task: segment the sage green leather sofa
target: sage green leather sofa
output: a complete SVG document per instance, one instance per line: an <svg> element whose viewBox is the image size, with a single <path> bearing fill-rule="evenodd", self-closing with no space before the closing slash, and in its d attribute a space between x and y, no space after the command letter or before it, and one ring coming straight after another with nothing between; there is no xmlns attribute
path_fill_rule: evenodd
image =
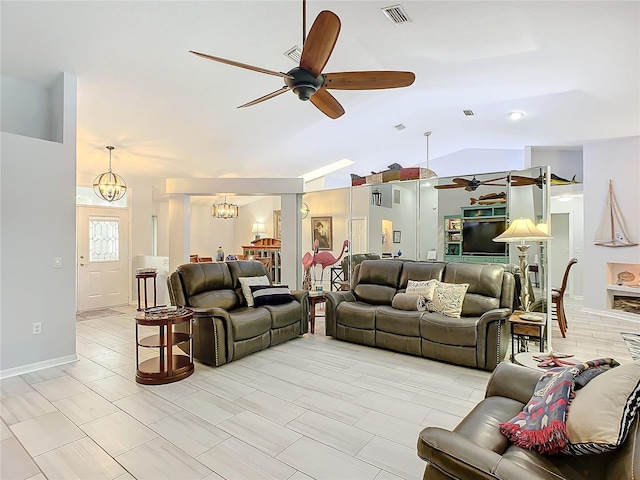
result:
<svg viewBox="0 0 640 480"><path fill-rule="evenodd" d="M505 322L512 312L514 289L514 277L502 265L444 262L419 262L381 259L383 260L365 260L355 267L350 291L326 292L326 334L341 340L377 347L481 369L492 370L505 356L509 339ZM469 287L465 295L460 318L452 318L436 312L407 311L395 309L391 306L394 295L405 291L408 280L423 281L433 279L448 283L468 283Z"/></svg>
<svg viewBox="0 0 640 480"><path fill-rule="evenodd" d="M248 307L240 285L239 277L248 277L269 276L267 269L261 262L240 260L236 261L205 263L192 263L181 265L168 278L170 298L173 305L191 307L194 311L193 348L194 358L205 364L219 366L255 352L297 337L308 331L308 292L291 290L294 301L283 304ZM187 329L186 325L178 325L174 328Z"/></svg>

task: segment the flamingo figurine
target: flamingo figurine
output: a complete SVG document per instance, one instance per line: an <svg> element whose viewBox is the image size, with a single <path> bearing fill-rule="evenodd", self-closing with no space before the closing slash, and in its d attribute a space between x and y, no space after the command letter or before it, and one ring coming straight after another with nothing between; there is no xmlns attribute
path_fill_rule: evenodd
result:
<svg viewBox="0 0 640 480"><path fill-rule="evenodd" d="M323 280L324 269L329 266L336 264L341 258L346 250L349 246L349 241L345 240L343 243L342 249L337 259L330 251L324 251L320 252L318 248L319 244L317 240L315 240L313 246L313 254L309 252L305 253L302 259L302 263L305 271L305 278L303 282L303 289L305 285L310 287L310 269L320 263L322 267L320 282Z"/></svg>

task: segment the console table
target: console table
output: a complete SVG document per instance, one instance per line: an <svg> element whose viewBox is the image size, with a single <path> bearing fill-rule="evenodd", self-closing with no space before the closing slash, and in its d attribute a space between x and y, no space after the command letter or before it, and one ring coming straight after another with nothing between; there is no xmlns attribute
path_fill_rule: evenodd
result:
<svg viewBox="0 0 640 480"><path fill-rule="evenodd" d="M136 325L136 383L155 385L171 383L188 377L194 372L193 353L193 310L185 308L174 309L166 308L152 308L140 313L135 317ZM158 356L141 362L139 358L139 347L159 349ZM159 334L139 338L139 326L147 326L158 327ZM173 346L189 342L189 355L173 354ZM173 332L173 325L189 322L189 333Z"/></svg>

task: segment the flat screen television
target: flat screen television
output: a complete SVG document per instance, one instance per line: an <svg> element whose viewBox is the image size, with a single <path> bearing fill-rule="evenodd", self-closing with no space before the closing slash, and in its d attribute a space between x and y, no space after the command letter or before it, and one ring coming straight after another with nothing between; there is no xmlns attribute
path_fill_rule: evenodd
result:
<svg viewBox="0 0 640 480"><path fill-rule="evenodd" d="M501 242L494 242L492 239L504 232L507 227L506 219L465 219L463 223L462 238L462 255L490 256L504 256L508 254L508 244Z"/></svg>

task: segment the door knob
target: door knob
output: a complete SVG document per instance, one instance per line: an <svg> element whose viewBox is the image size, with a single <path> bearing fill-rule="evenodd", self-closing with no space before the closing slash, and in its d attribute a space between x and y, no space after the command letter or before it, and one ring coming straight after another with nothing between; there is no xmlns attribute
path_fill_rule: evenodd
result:
<svg viewBox="0 0 640 480"><path fill-rule="evenodd" d="M80 263L80 266L85 266L85 264L84 263Z"/></svg>

